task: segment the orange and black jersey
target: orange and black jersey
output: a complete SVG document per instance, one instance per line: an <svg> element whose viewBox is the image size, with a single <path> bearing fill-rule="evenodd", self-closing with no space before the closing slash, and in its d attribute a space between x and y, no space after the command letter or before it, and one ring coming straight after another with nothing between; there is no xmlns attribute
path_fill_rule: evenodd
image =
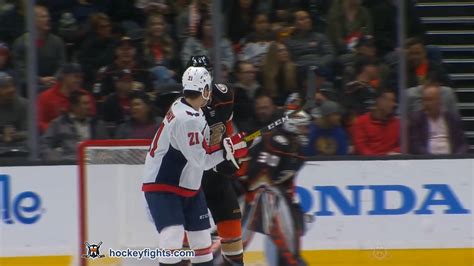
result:
<svg viewBox="0 0 474 266"><path fill-rule="evenodd" d="M247 173L247 190L252 191L263 185L271 185L292 186L293 180L297 172L304 162L304 158L302 155L302 150L296 135L286 132L279 127L270 132L263 134L262 139L257 145L250 150L250 154L252 158Z"/></svg>

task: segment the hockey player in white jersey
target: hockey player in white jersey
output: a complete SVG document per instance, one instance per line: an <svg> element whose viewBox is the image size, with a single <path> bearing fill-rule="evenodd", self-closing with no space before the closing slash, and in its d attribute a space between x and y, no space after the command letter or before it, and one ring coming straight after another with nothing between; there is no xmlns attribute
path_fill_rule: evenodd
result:
<svg viewBox="0 0 474 266"><path fill-rule="evenodd" d="M201 108L205 106L211 97L211 76L205 68L199 67L190 67L184 72L182 81L184 97L176 100L172 105L156 134L153 140L146 158L142 190L144 194L152 217L159 233L161 249L175 250L182 248L184 233L186 232L190 247L195 251L195 257L191 259L192 264L205 266L212 265L211 239L209 230L210 225L206 202L202 190L200 189L203 171L210 169L225 160L235 161L236 159L247 155L247 147L240 134L224 139L222 145L208 147L209 129ZM181 258L159 258L160 265L179 265Z"/></svg>

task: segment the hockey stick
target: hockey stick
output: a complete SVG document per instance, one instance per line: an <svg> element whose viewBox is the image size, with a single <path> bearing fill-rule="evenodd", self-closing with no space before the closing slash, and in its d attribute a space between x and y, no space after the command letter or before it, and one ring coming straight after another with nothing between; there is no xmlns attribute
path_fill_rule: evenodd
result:
<svg viewBox="0 0 474 266"><path fill-rule="evenodd" d="M315 80L316 79L315 74L316 66L311 66L308 70L308 79L307 83L309 87L307 91L306 96L305 104L301 107L287 115L284 116L274 121L268 125L244 137L243 139L245 142L249 142L255 139L263 134L263 133L268 132L279 126L283 125L284 122L288 121L291 117L295 116L298 112L307 108L311 106L312 100L316 91L316 87Z"/></svg>

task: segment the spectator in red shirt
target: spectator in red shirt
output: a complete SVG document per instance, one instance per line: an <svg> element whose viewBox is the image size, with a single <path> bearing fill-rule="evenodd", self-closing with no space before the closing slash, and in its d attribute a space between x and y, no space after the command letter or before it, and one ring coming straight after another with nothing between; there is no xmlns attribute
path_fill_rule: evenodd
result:
<svg viewBox="0 0 474 266"><path fill-rule="evenodd" d="M92 95L80 87L82 87L82 71L79 64L69 63L62 66L59 73L59 78L57 83L39 95L38 102L38 115L40 131L44 133L51 121L62 114L68 111L70 106L69 95L74 91L78 90L83 91L90 97L91 107L91 115L95 115L96 113L95 101Z"/></svg>
<svg viewBox="0 0 474 266"><path fill-rule="evenodd" d="M398 118L394 116L394 110L396 106L396 97L394 92L389 90L380 90L377 93L374 109L372 111L358 117L353 125L352 136L355 152L356 154L363 155L390 155L400 153L399 137L400 135L400 122Z"/></svg>

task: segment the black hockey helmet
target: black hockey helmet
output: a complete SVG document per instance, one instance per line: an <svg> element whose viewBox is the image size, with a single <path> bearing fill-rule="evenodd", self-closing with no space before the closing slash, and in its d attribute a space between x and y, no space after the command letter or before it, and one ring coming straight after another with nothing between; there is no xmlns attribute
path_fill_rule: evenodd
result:
<svg viewBox="0 0 474 266"><path fill-rule="evenodd" d="M187 64L187 67L205 67L208 71L212 70L212 65L208 57L204 55L200 55L198 56L191 56L191 57Z"/></svg>

